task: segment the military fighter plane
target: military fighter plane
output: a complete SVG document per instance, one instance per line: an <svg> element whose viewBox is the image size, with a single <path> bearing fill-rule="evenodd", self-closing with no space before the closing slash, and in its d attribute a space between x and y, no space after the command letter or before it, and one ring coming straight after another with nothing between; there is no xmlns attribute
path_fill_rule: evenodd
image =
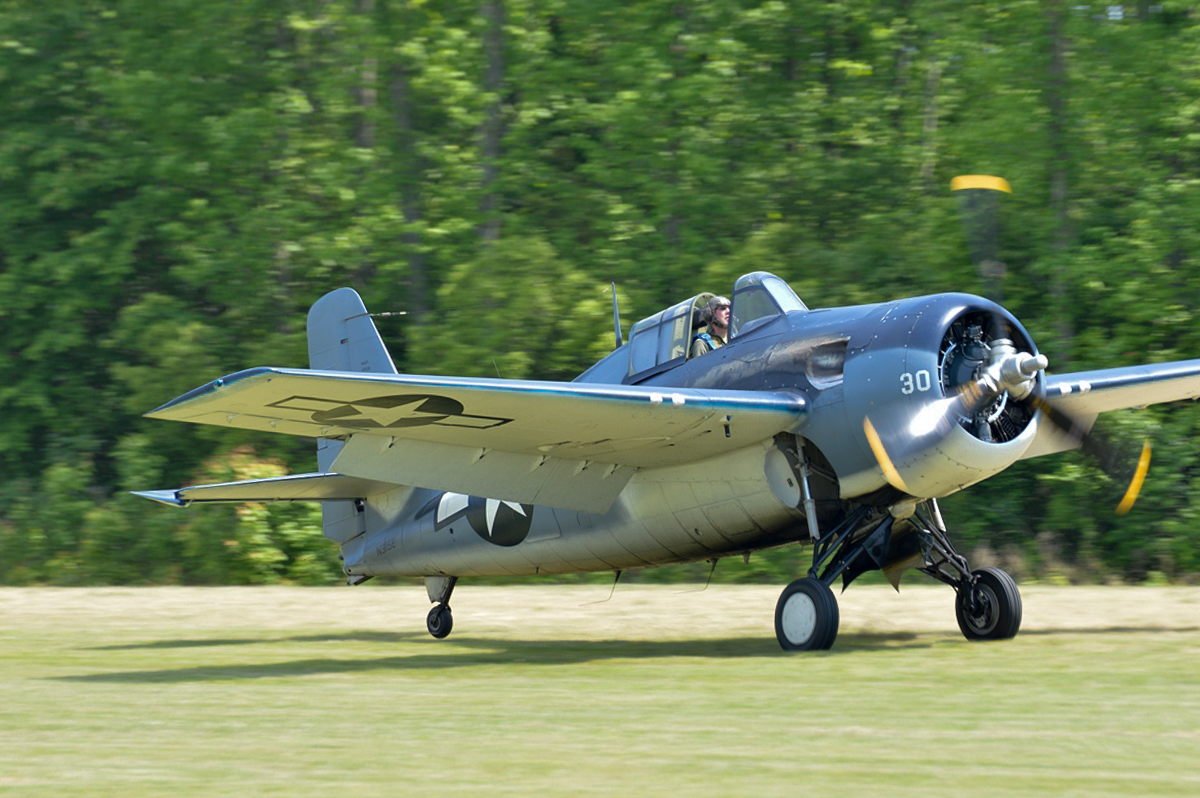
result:
<svg viewBox="0 0 1200 798"><path fill-rule="evenodd" d="M881 569L896 586L902 572L914 568L954 588L958 625L969 640L1011 639L1021 627L1021 598L1012 577L997 568L973 569L952 543L936 501L998 473L1019 460L1089 445L1088 429L1101 412L1200 396L1200 360L1050 376L1028 332L1004 307L976 295L949 293L843 308L809 309L782 278L754 271L733 284L729 344L697 357L689 352L711 293L699 293L636 323L614 351L569 383L399 374L359 294L345 287L321 297L308 314L309 369L253 367L210 382L151 411L147 416L317 438L317 472L138 494L174 505L237 501L321 501L324 535L339 545L349 585L380 575L424 577L430 601L427 630L439 639L451 632L450 596L459 578L622 570L727 557L798 542L812 547L812 567L782 591L774 611L777 640L785 650L828 650L838 634L839 612L831 583ZM1149 461L1144 450L1124 503L1132 501Z"/></svg>

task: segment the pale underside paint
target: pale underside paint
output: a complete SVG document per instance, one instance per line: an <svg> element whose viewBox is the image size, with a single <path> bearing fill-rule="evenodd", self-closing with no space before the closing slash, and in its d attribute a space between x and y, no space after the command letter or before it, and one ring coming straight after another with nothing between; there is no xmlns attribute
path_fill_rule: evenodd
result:
<svg viewBox="0 0 1200 798"><path fill-rule="evenodd" d="M709 558L758 549L808 536L801 511L783 504L771 489L764 471L769 448L757 444L716 460L682 466L639 471L607 512L598 514L534 507L529 539L513 547L489 545L464 521L436 530L435 512L416 518L416 506L429 500L430 492L419 491L392 504L373 498L368 506L385 510L389 518L367 518L369 532L344 545L347 569L356 574L418 576L444 574L471 576L582 572L636 568ZM439 511L445 519L459 508L456 498L439 498Z"/></svg>

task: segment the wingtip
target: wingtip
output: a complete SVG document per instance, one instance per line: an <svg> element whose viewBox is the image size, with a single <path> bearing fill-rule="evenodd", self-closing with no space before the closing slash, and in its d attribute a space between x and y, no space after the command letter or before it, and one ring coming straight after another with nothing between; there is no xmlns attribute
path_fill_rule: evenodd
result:
<svg viewBox="0 0 1200 798"><path fill-rule="evenodd" d="M209 382L185 393L144 414L145 418L164 418L170 420L177 420L175 415L171 411L198 398L214 393L237 382L262 375L269 375L282 371L272 367L256 367L236 372Z"/></svg>
<svg viewBox="0 0 1200 798"><path fill-rule="evenodd" d="M165 504L178 507L185 507L189 503L180 498L177 490L156 490L154 491L130 491L133 495L159 502Z"/></svg>

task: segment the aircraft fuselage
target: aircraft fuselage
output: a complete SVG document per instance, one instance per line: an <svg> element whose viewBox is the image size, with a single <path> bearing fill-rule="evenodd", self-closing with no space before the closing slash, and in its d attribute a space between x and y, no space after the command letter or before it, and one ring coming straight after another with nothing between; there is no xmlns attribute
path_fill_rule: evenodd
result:
<svg viewBox="0 0 1200 798"><path fill-rule="evenodd" d="M402 487L368 501L362 525L367 531L343 546L348 575L485 576L618 570L707 559L811 539L796 454L801 447L823 467L808 478L815 514L823 525L844 514L851 503L877 493L894 500L861 432L861 417L870 412L886 424L890 414L911 416L913 404L942 400L946 349L940 344L953 320L974 309L996 314L1004 312L984 299L964 294L946 294L857 307L780 314L714 352L630 379L625 344L583 378L599 382L620 379L643 386L791 391L810 397L811 412L799 434L745 442L745 446L696 463L638 470L606 513L590 513ZM945 495L992 474L1017 460L1033 434L1033 425L1012 444L982 443L965 432L938 442L940 447L909 472L933 485L929 495ZM1011 323L1028 342L1028 336L1011 317Z"/></svg>

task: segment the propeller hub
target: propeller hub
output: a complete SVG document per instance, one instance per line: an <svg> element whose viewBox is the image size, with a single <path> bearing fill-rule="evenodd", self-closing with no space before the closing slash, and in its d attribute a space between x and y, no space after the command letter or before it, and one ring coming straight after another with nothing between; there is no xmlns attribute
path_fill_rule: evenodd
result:
<svg viewBox="0 0 1200 798"><path fill-rule="evenodd" d="M998 392L1007 391L1012 398L1019 400L1026 398L1032 390L1037 373L1048 366L1048 360L1045 355L1019 351L1010 339L999 339L992 342L989 363L984 375L995 387Z"/></svg>

